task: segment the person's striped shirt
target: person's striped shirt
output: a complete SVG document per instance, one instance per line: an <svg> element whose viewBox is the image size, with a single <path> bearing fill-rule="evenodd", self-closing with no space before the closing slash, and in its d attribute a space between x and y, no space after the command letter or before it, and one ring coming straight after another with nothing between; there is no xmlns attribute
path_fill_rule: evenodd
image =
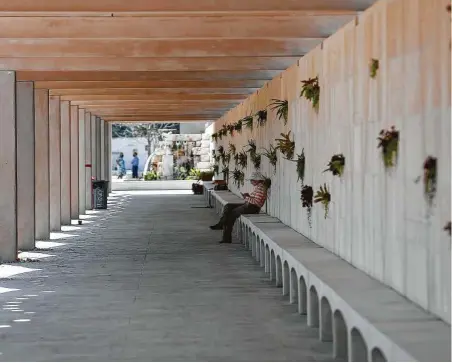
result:
<svg viewBox="0 0 452 363"><path fill-rule="evenodd" d="M245 201L249 203L257 206L260 208L264 205L267 198L267 189L264 185L263 183L258 184L255 189L250 195L250 196L245 198Z"/></svg>

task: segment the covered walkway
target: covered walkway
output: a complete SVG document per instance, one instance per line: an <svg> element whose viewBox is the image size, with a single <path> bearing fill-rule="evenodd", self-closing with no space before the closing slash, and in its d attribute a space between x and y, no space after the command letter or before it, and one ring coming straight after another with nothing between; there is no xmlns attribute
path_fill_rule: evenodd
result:
<svg viewBox="0 0 452 363"><path fill-rule="evenodd" d="M39 253L51 255L38 262L11 265L38 270L12 276L10 280L1 280L0 287L20 290L0 294L1 310L0 315L1 359L7 361L97 361L101 360L194 361L331 361L332 351L331 344L319 342L317 329L308 328L305 319L269 280L241 244L217 245L219 235L206 227L217 218L211 209L205 209L202 196L187 195L183 190L160 196L158 192L113 193L109 210L88 214L82 227L76 226L53 236L54 247L44 242L38 243Z"/></svg>

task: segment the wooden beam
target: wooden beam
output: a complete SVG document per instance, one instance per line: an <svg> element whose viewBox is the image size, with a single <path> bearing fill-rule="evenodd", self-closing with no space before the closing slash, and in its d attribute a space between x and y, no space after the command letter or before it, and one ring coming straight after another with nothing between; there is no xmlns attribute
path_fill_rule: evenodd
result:
<svg viewBox="0 0 452 363"><path fill-rule="evenodd" d="M104 116L102 117L105 121L110 122L177 122L196 121L201 122L206 120L209 121L214 121L219 117L212 117L208 115L199 115L181 116L175 115L175 116L151 114L152 115L128 116Z"/></svg>
<svg viewBox="0 0 452 363"><path fill-rule="evenodd" d="M322 42L324 38L282 39L192 39L185 40L175 39L160 40L149 39L59 39L0 39L0 57L68 57L195 57L214 57L233 56L237 57L250 56L292 56L301 57ZM29 32L29 38L33 37L33 33Z"/></svg>
<svg viewBox="0 0 452 363"><path fill-rule="evenodd" d="M131 107L135 108L150 107L163 107L161 108L170 107L184 108L187 107L205 107L228 106L238 103L237 101L215 101L205 100L201 102L196 102L174 101L170 100L167 102L139 101L118 101L74 101L78 106L82 107L107 107L116 108Z"/></svg>
<svg viewBox="0 0 452 363"><path fill-rule="evenodd" d="M210 94L200 95L178 95L180 94L171 95L165 94L161 95L155 94L157 95L84 95L62 96L60 100L67 101L71 101L72 104L79 104L85 101L89 101L93 102L98 101L151 101L162 104L167 103L182 102L203 103L211 101L236 102L240 102L248 96L244 95L219 95L215 94L211 95Z"/></svg>
<svg viewBox="0 0 452 363"><path fill-rule="evenodd" d="M201 80L205 81L220 80L271 80L281 72L277 70L251 70L246 71L200 71L182 72L163 72L159 71L147 72L138 72L132 71L128 72L120 71L116 72L102 71L78 71L80 72L66 71L60 72L56 71L34 72L25 71L16 73L17 80L20 81L151 81L174 80Z"/></svg>
<svg viewBox="0 0 452 363"><path fill-rule="evenodd" d="M50 90L51 95L69 96L76 95L149 95L157 98L164 97L162 98L175 97L194 97L207 98L211 95L235 95L246 96L258 90L258 88L235 88L213 89L165 89L161 90L157 89L119 89L66 89Z"/></svg>
<svg viewBox="0 0 452 363"><path fill-rule="evenodd" d="M35 82L35 88L42 88L55 90L60 89L104 89L127 88L165 89L169 88L173 89L184 88L202 88L206 89L231 88L259 88L263 86L266 81L252 80L233 80L231 81L224 80L220 81L51 81Z"/></svg>
<svg viewBox="0 0 452 363"><path fill-rule="evenodd" d="M298 61L299 57L210 57L188 58L79 58L41 58L31 57L29 58L0 58L0 70L35 71L144 71L200 71L205 70L209 71L238 70L283 70L287 68Z"/></svg>
<svg viewBox="0 0 452 363"><path fill-rule="evenodd" d="M209 0L196 0L196 2L192 2L184 0L155 0L151 1L147 0L77 0L76 2L72 0L42 0L38 1L22 0L0 0L0 11L9 11L28 12L32 11L61 12L104 12L108 13L119 12L232 12L255 11L287 11L316 10L356 10L363 11L376 0L286 0L282 1L266 0L219 0L215 1Z"/></svg>
<svg viewBox="0 0 452 363"><path fill-rule="evenodd" d="M225 15L219 16L201 16L197 15L181 17L164 16L160 17L41 17L0 17L1 38L73 38L96 39L103 38L114 39L129 38L160 39L181 38L185 39L196 38L220 38L224 39L249 38L326 38L356 17L355 12L345 15L327 15L305 14L301 15L293 14L286 15L250 16ZM252 41L248 45L253 46Z"/></svg>

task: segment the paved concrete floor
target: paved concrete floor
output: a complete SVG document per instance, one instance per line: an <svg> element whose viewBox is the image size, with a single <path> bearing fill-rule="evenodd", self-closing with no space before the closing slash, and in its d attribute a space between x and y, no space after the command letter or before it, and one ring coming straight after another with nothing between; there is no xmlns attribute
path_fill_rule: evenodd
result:
<svg viewBox="0 0 452 363"><path fill-rule="evenodd" d="M55 247L42 242L38 253L52 255L48 257L36 255L41 261L13 264L38 270L0 279L0 287L20 290L0 294L0 360L9 361L268 361L331 361L332 344L318 342L318 331L307 327L305 318L297 314L295 305L289 305L287 298L281 296L281 289L274 287L241 244L217 245L220 234L206 228L218 218L211 209L197 208L203 206L203 197L190 195L156 195L157 191L148 195L115 193L108 210L86 216L85 224L56 236Z"/></svg>

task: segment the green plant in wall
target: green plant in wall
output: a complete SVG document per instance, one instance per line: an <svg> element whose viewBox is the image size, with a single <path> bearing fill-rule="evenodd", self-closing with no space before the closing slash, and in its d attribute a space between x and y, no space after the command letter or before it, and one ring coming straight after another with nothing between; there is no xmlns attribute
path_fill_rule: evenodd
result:
<svg viewBox="0 0 452 363"><path fill-rule="evenodd" d="M277 149L272 145L270 145L269 149L264 149L264 153L262 153L262 155L268 158L269 162L274 168L274 172L276 173L277 157Z"/></svg>
<svg viewBox="0 0 452 363"><path fill-rule="evenodd" d="M216 176L219 172L219 166L218 164L214 164L213 167L213 171Z"/></svg>
<svg viewBox="0 0 452 363"><path fill-rule="evenodd" d="M295 148L295 142L292 140L290 140L290 136L291 132L290 130L287 134L281 133L281 138L277 139L276 138L277 145L276 149L279 149L284 156L289 160L292 160L294 156Z"/></svg>
<svg viewBox="0 0 452 363"><path fill-rule="evenodd" d="M233 176L234 184L239 188L244 185L244 181L245 177L244 172L236 168L233 172Z"/></svg>
<svg viewBox="0 0 452 363"><path fill-rule="evenodd" d="M256 153L257 151L257 147L255 141L252 139L251 138L248 142L249 149L247 151L252 155Z"/></svg>
<svg viewBox="0 0 452 363"><path fill-rule="evenodd" d="M238 153L234 155L234 159L235 165L238 165L239 163L239 154Z"/></svg>
<svg viewBox="0 0 452 363"><path fill-rule="evenodd" d="M211 136L214 141L217 142L219 135L218 137L218 133L213 133L212 136Z"/></svg>
<svg viewBox="0 0 452 363"><path fill-rule="evenodd" d="M265 125L267 121L267 110L259 110L255 115L255 116L257 119L257 125L261 127Z"/></svg>
<svg viewBox="0 0 452 363"><path fill-rule="evenodd" d="M224 124L218 133L218 136L221 141L223 137L227 136L228 128L226 124Z"/></svg>
<svg viewBox="0 0 452 363"><path fill-rule="evenodd" d="M226 153L226 155L225 153L222 161L224 166L225 165L229 165L231 158L231 153Z"/></svg>
<svg viewBox="0 0 452 363"><path fill-rule="evenodd" d="M301 92L300 97L303 97L312 103L313 108L314 108L317 112L319 108L320 92L320 87L318 77L317 77L302 81L302 88Z"/></svg>
<svg viewBox="0 0 452 363"><path fill-rule="evenodd" d="M304 149L302 149L302 153L298 155L297 156L297 170L298 180L301 181L302 187L304 183L305 169L305 158Z"/></svg>
<svg viewBox="0 0 452 363"><path fill-rule="evenodd" d="M227 130L231 137L232 136L233 136L235 130L235 126L234 124L230 124L227 126Z"/></svg>
<svg viewBox="0 0 452 363"><path fill-rule="evenodd" d="M320 188L317 192L314 198L314 203L320 203L323 205L325 212L325 220L327 217L329 209L329 205L331 201L331 195L325 183L324 186L320 186Z"/></svg>
<svg viewBox="0 0 452 363"><path fill-rule="evenodd" d="M225 153L224 147L220 145L218 148L218 154L221 155Z"/></svg>
<svg viewBox="0 0 452 363"><path fill-rule="evenodd" d="M228 179L229 181L229 176L230 170L229 172L229 167L225 166L227 167L224 167L221 173L223 174L223 180L227 181Z"/></svg>
<svg viewBox="0 0 452 363"><path fill-rule="evenodd" d="M250 153L251 160L253 165L256 170L259 170L261 166L261 154L257 153L252 153L251 155Z"/></svg>
<svg viewBox="0 0 452 363"><path fill-rule="evenodd" d="M288 102L289 101L285 100L272 99L273 102L268 106L274 111L276 110L276 115L279 120L283 119L284 123L284 125L286 125L288 121Z"/></svg>
<svg viewBox="0 0 452 363"><path fill-rule="evenodd" d="M377 75L377 73L379 69L379 60L377 59L371 59L369 67L370 78L375 79Z"/></svg>
<svg viewBox="0 0 452 363"><path fill-rule="evenodd" d="M237 121L234 125L234 130L238 132L240 134L242 131L243 126L243 122L244 121L241 120Z"/></svg>
<svg viewBox="0 0 452 363"><path fill-rule="evenodd" d="M221 155L217 154L219 155L215 155L214 158L215 163L219 163L221 159Z"/></svg>
<svg viewBox="0 0 452 363"><path fill-rule="evenodd" d="M345 157L341 154L336 154L334 155L333 155L329 163L328 164L328 168L322 172L330 171L334 176L337 176L342 177L345 166Z"/></svg>
<svg viewBox="0 0 452 363"><path fill-rule="evenodd" d="M390 130L381 130L378 139L379 143L377 147L382 149L382 156L385 168L388 169L395 166L397 162L398 153L399 137L399 130L398 132L393 125Z"/></svg>
<svg viewBox="0 0 452 363"><path fill-rule="evenodd" d="M312 214L311 212L313 204L313 200L314 192L312 187L307 185L303 185L305 186L302 186L301 195L302 207L307 209L307 214L309 226L311 229L312 225L312 220L311 216Z"/></svg>
<svg viewBox="0 0 452 363"><path fill-rule="evenodd" d="M253 126L254 120L253 116L247 116L242 119L242 124L248 129L253 130Z"/></svg>
<svg viewBox="0 0 452 363"><path fill-rule="evenodd" d="M235 155L236 153L236 146L234 144L230 143L229 146L229 152L231 155Z"/></svg>
<svg viewBox="0 0 452 363"><path fill-rule="evenodd" d="M427 200L430 205L431 206L435 197L437 189L437 158L432 157L428 156L424 162L423 169L423 173L424 193Z"/></svg>
<svg viewBox="0 0 452 363"><path fill-rule="evenodd" d="M243 152L238 153L238 165L243 169L245 169L247 167L247 163L248 159L246 152L242 151Z"/></svg>
<svg viewBox="0 0 452 363"><path fill-rule="evenodd" d="M444 230L448 232L449 236L450 235L452 234L452 222L450 221L444 226Z"/></svg>

